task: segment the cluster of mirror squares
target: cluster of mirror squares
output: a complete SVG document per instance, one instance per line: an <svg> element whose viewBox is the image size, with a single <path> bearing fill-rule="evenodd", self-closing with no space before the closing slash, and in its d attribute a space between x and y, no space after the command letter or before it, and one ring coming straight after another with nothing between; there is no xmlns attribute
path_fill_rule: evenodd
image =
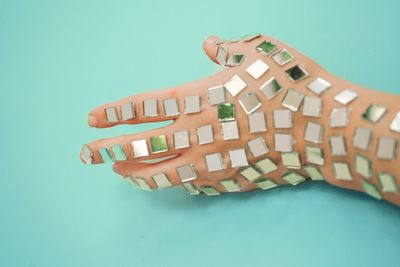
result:
<svg viewBox="0 0 400 267"><path fill-rule="evenodd" d="M135 112L134 103L132 102L129 102L121 104L120 109L120 117L122 121L124 121L132 119L135 117ZM109 107L105 108L105 112L106 120L109 123L115 123L119 121L119 118L117 112L117 108L112 106L113 107Z"/></svg>
<svg viewBox="0 0 400 267"><path fill-rule="evenodd" d="M294 59L293 55L289 53L286 49L282 49L277 52L276 52L278 49L277 45L270 41L266 40L265 40L256 47L256 50L259 51L262 55L266 55L267 56L271 55L272 60L281 66L285 65L292 61ZM296 66L286 71L291 79L295 81L299 80L308 76L308 73L300 66Z"/></svg>
<svg viewBox="0 0 400 267"><path fill-rule="evenodd" d="M224 161L222 153L218 152L216 153L206 154L204 158L205 162L208 172L212 172L224 170L227 167ZM239 148L237 149L229 150L228 153L231 165L229 165L233 168L235 168L244 167L249 165L247 158L246 152L244 148Z"/></svg>
<svg viewBox="0 0 400 267"><path fill-rule="evenodd" d="M134 102L127 102L120 105L120 114L118 114L118 110L116 106L107 107L104 109L106 121L109 123L116 123L120 121L126 121L135 118L136 114ZM200 96L196 95L189 95L184 97L184 113L187 114L195 113L199 113L201 110ZM143 116L148 117L152 117L159 116L160 114L158 106L158 100L154 98L143 100ZM180 114L178 102L176 98L162 99L163 113L166 116L176 116ZM209 103L213 105L220 103L225 102L225 94L223 86L212 88L209 89Z"/></svg>

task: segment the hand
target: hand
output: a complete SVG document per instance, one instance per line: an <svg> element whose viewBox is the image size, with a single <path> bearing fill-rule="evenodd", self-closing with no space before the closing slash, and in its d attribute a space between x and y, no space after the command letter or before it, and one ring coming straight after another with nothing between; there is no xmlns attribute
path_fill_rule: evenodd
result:
<svg viewBox="0 0 400 267"><path fill-rule="evenodd" d="M134 124L170 120L174 122L165 127L137 134L95 141L83 147L80 158L87 163L114 162L114 171L127 178L143 189L151 189L182 185L192 194L202 192L211 195L227 192L247 191L259 188L267 189L286 184L295 185L308 179L323 180L342 187L363 190L376 197L380 197L373 185L359 179L352 179L369 171L360 169L353 162L359 147L353 146L351 139L356 128L372 122L359 120L372 99L378 98L379 94L341 80L324 71L318 64L286 45L268 36L259 35L233 41L222 41L215 37L208 38L203 45L206 53L215 63L227 66L224 70L203 79L180 86L133 96L95 108L89 115L89 126L101 128L111 127L121 124ZM343 102L335 98L347 88L351 88L353 96L346 95ZM386 135L390 127L373 129L377 134ZM396 106L395 99L385 96L387 106ZM357 117L351 127L347 127L349 118ZM350 105L350 101L354 111L341 107ZM372 149L366 156L375 157ZM338 151L347 147L348 151ZM350 171L350 165L356 169ZM393 109L390 116L394 116Z"/></svg>

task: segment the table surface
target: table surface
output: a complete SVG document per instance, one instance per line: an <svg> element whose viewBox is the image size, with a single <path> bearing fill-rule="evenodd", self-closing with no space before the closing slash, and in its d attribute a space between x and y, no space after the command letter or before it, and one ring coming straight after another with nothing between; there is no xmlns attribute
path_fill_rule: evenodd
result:
<svg viewBox="0 0 400 267"><path fill-rule="evenodd" d="M294 187L283 187L275 190L210 197L192 197L178 189L150 192L135 191L128 182L113 174L110 165L88 166L80 163L78 153L83 143L99 138L142 131L159 125L126 126L104 130L90 129L86 123L87 112L96 105L140 92L177 85L215 73L217 69L202 52L201 44L206 35L215 34L227 39L248 33L261 32L275 37L305 53L336 75L368 87L395 93L400 93L400 82L396 73L398 69L400 36L398 32L400 1L386 1L380 5L373 1L325 1L310 0L296 1L185 1L0 1L0 91L2 122L1 132L2 142L0 188L0 266L244 266L398 266L400 259L400 210L388 203L376 201L362 194L334 188L324 183L307 183Z"/></svg>

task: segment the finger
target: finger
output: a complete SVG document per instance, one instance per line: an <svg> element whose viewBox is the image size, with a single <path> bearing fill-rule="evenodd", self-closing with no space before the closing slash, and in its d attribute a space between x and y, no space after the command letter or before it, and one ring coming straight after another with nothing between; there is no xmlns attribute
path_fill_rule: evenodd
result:
<svg viewBox="0 0 400 267"><path fill-rule="evenodd" d="M182 155L173 159L165 161L157 165L157 168L142 164L132 164L128 162L118 162L114 164L113 169L116 173L124 177L132 180L132 182L141 188L146 190L153 189L161 189L167 187L183 185L186 188L192 189L193 191L198 193L203 185L211 186L219 192L224 192L224 189L218 181L227 175L232 175L235 171L232 169L230 170L231 174L227 172L214 175L212 179L204 178L204 174L206 171L206 167L201 161L194 164L188 160L187 156L182 156ZM183 177L178 170L180 168L189 168L193 175L189 175L186 171Z"/></svg>
<svg viewBox="0 0 400 267"><path fill-rule="evenodd" d="M193 137L187 129L176 129L170 125L168 126L140 133L116 137L112 138L100 139L86 145L84 146L91 151L91 163L94 164L118 161L145 162L152 163L157 163L157 161L166 159L182 153L188 149L190 144L194 142ZM81 153L81 158L85 158L84 157Z"/></svg>
<svg viewBox="0 0 400 267"><path fill-rule="evenodd" d="M249 43L254 41L257 39L261 39L261 35L246 35L241 38L233 40L227 40L225 41L216 36L211 36L206 39L203 43L203 48L208 57L214 62L219 65L231 67L238 63L231 62L231 58L236 52L240 53L240 48L244 49L243 43Z"/></svg>
<svg viewBox="0 0 400 267"><path fill-rule="evenodd" d="M178 115L182 113L183 105L180 93L182 89L177 87L168 89L139 94L121 99L117 101L98 106L89 113L88 118L88 123L90 127L103 128L110 127L121 124L136 124L148 122L155 122L176 119Z"/></svg>
<svg viewBox="0 0 400 267"><path fill-rule="evenodd" d="M128 177L135 183L144 189L151 189L182 185L187 189L198 191L202 191L204 185L208 191L214 189L218 192L230 192L247 191L255 188L255 185L250 183L245 179L237 174L237 170L233 168L228 168L222 171L209 173L205 164L203 161L198 161L194 164L188 161L187 156L181 155L176 158L164 162L158 165L156 169L149 166L145 166L138 164L132 164L128 162L119 162L114 164L114 171L124 177ZM191 177L188 175L181 177L177 170L183 166L189 166L195 175L191 178L195 179L188 181L187 179Z"/></svg>

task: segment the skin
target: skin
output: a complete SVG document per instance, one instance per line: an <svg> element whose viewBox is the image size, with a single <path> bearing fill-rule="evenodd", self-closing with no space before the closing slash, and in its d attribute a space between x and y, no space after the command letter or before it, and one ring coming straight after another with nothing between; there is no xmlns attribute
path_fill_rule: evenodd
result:
<svg viewBox="0 0 400 267"><path fill-rule="evenodd" d="M165 127L141 133L98 140L87 145L94 151L93 164L102 163L101 157L97 152L99 147L109 147L113 144L121 144L128 158L127 161L114 162L113 168L115 172L127 178L139 176L144 177L151 188L157 188L150 176L163 171L175 186L180 185L181 181L174 170L178 166L193 163L198 177L192 183L197 186L204 185L211 185L221 192L225 191L219 180L233 177L241 186L241 191L255 190L257 187L239 175L239 170L230 167L229 150L245 147L249 164L254 166L254 162L264 157L254 158L247 148L247 141L260 136L264 138L270 151L267 156L278 164L278 169L267 176L280 186L288 183L280 177L287 169L282 165L280 153L274 151L273 137L275 132L291 133L296 141L293 150L299 152L303 165L305 161L305 145L317 146L304 141L304 129L309 120L323 125L324 129L323 143L319 147L323 148L325 163L320 170L326 181L333 186L362 191L361 181L362 177L352 169L353 181L336 180L332 168L332 161L347 162L352 168L357 153L371 160L373 176L366 181L381 189L376 173L387 172L395 176L396 182L400 186L398 174L400 171L399 156L392 160L377 159L376 152L378 137L393 137L400 141L400 134L389 130L390 123L399 110L400 97L398 96L368 89L341 79L329 73L309 58L290 47L268 36L263 35L248 42L242 41L222 44L228 49L229 55L238 53L247 56L240 66L228 68L205 78L178 86L127 97L118 101L99 106L89 113L88 123L92 127L102 128L111 127L121 124L135 124L173 119L173 123ZM306 86L314 77L321 77L331 83L331 88L322 94L322 116L318 118L309 118L302 115L301 110L293 113L294 125L292 129L274 129L271 110L283 108L281 104L284 95L283 91L269 101L258 88L271 77L275 77L284 89L293 88L308 96L316 96ZM226 92L226 102L235 104L236 117L239 126L240 140L223 141L217 117L217 106L208 105L206 89L226 83L236 73L247 83L247 87L235 97ZM254 134L249 133L247 115L238 103L239 97L250 91L255 92L264 105L256 111L266 112L267 132ZM332 108L344 107L334 100L334 96L344 89L350 89L358 93L358 98L347 106L351 109L348 126L343 128L330 128L329 117ZM168 151L155 154L151 152L148 157L134 158L130 144L134 140L145 139L163 134L167 137ZM163 114L162 99L177 98L181 115L174 117L162 115L155 117L143 117L142 103L143 99L158 98L158 110ZM262 55L254 48L264 40L268 40L289 51L294 57L293 61L284 66L279 66L268 56ZM107 123L104 112L105 107L117 106L130 101L135 103L136 118L124 122ZM369 151L361 151L352 147L352 138L356 127L366 127L372 130L373 136ZM361 118L362 114L371 103L378 103L386 107L387 111L380 121L374 124ZM347 156L339 157L330 155L329 139L330 135L344 135L346 142ZM204 155L221 152L227 169L210 173L205 166ZM203 145L197 144L196 127L212 123L214 134L214 143ZM194 114L183 114L183 98L189 95L200 95L202 112ZM303 65L311 76L294 84L286 77L285 70L297 64ZM260 79L255 80L244 70L257 59L261 59L271 67ZM172 138L173 131L188 129L191 147L175 150ZM204 42L203 47L208 57L216 63L217 43L218 37L211 36ZM381 192L382 198L400 207L400 194ZM139 161L163 157L171 155L179 155L174 158L154 164L147 164ZM301 175L308 176L304 171L298 170Z"/></svg>

